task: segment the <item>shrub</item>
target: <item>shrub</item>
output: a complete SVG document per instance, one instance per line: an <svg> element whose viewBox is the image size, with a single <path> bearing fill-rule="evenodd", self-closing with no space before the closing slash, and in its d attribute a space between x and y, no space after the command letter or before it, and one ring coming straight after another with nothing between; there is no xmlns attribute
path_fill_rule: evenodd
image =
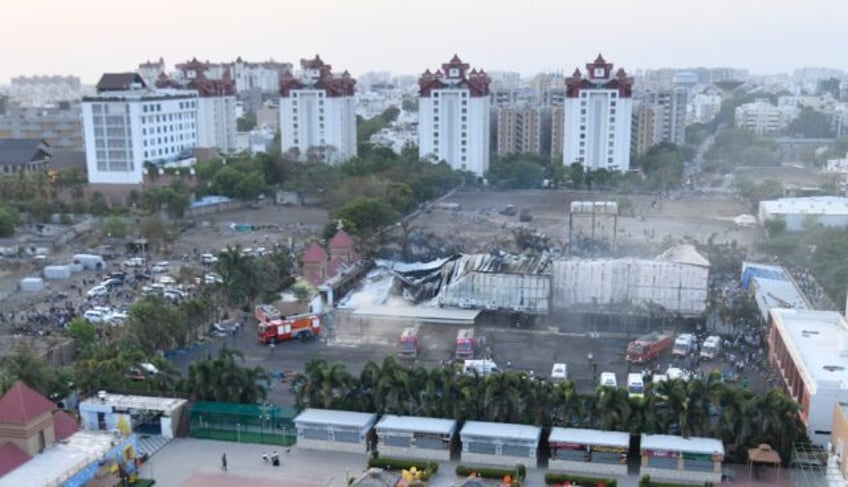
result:
<svg viewBox="0 0 848 487"><path fill-rule="evenodd" d="M602 485L605 487L617 487L617 480L613 479L592 477L581 476L564 473L556 473L550 472L545 475L545 483L549 485L561 484L567 481L571 482L572 484L589 485L595 486Z"/></svg>
<svg viewBox="0 0 848 487"><path fill-rule="evenodd" d="M434 462L426 460L405 459L386 457L373 457L369 459L367 464L369 468L381 468L385 470L408 470L413 467L422 472L422 480L428 480L438 469L438 464Z"/></svg>
<svg viewBox="0 0 848 487"><path fill-rule="evenodd" d="M458 465L456 468L456 474L459 476L466 477L473 473L475 473L481 477L492 479L501 479L507 476L523 480L527 470L521 464L516 468L511 468L477 467Z"/></svg>

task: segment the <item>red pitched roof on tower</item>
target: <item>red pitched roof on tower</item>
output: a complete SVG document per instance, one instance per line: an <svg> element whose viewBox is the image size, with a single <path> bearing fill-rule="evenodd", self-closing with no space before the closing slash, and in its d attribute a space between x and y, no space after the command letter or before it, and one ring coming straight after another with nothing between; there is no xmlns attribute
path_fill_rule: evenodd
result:
<svg viewBox="0 0 848 487"><path fill-rule="evenodd" d="M317 242L313 241L303 254L302 261L305 263L316 263L328 260L328 255L326 252Z"/></svg>
<svg viewBox="0 0 848 487"><path fill-rule="evenodd" d="M79 424L69 415L63 411L58 411L53 417L54 432L56 441L61 441L71 436L79 430Z"/></svg>
<svg viewBox="0 0 848 487"><path fill-rule="evenodd" d="M0 445L0 477L1 477L30 460L32 458L21 450L12 442L7 442L7 443Z"/></svg>
<svg viewBox="0 0 848 487"><path fill-rule="evenodd" d="M25 424L31 420L55 408L55 405L43 396L29 387L21 381L17 381L0 399L0 423Z"/></svg>
<svg viewBox="0 0 848 487"><path fill-rule="evenodd" d="M352 237L346 232L342 229L339 229L329 242L329 248L347 248L352 247L354 243Z"/></svg>

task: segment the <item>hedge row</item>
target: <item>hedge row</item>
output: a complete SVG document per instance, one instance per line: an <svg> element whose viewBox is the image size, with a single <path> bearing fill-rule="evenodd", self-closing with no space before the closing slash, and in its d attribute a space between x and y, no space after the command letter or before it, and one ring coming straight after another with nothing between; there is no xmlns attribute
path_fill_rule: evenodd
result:
<svg viewBox="0 0 848 487"><path fill-rule="evenodd" d="M605 487L617 487L617 479L590 477L561 473L550 472L545 474L545 482L547 485L562 484L567 481L573 484L588 485L594 486L601 485Z"/></svg>
<svg viewBox="0 0 848 487"><path fill-rule="evenodd" d="M650 476L646 475L643 475L640 480L639 485L641 487L692 487L692 484L684 484L669 482L655 482L650 480ZM704 485L706 487L714 487L714 482L707 481Z"/></svg>
<svg viewBox="0 0 848 487"><path fill-rule="evenodd" d="M428 480L438 469L438 464L434 462L426 460L406 459L387 457L373 457L368 459L367 464L369 468L381 468L385 470L408 470L414 467L418 470L423 472L422 476L422 480Z"/></svg>
<svg viewBox="0 0 848 487"><path fill-rule="evenodd" d="M462 465L458 465L456 468L456 474L462 477L466 477L473 473L475 473L481 477L492 479L501 479L507 476L521 480L523 480L526 476L526 467L520 464L515 468L511 469L501 468L479 467L473 467Z"/></svg>

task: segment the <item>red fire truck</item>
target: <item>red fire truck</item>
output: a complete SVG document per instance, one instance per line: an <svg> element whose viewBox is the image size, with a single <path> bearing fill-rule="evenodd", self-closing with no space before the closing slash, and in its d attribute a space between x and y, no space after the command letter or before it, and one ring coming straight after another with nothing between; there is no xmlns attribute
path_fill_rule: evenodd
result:
<svg viewBox="0 0 848 487"><path fill-rule="evenodd" d="M281 319L282 313L276 308L273 305L264 304L260 305L257 305L255 309L255 317L258 321L263 322Z"/></svg>
<svg viewBox="0 0 848 487"><path fill-rule="evenodd" d="M320 319L317 315L311 314L301 314L263 321L258 321L258 338L261 343L266 344L272 344L283 341L293 339L297 339L306 340L318 335L320 331Z"/></svg>
<svg viewBox="0 0 848 487"><path fill-rule="evenodd" d="M625 358L628 362L635 363L643 363L651 360L655 358L663 351L671 347L674 342L674 335L670 332L653 332L632 341L628 344Z"/></svg>
<svg viewBox="0 0 848 487"><path fill-rule="evenodd" d="M481 337L478 339L475 335L473 328L467 328L458 330L456 341L455 358L461 360L474 359L477 354L478 347L480 347L483 343L483 338Z"/></svg>
<svg viewBox="0 0 848 487"><path fill-rule="evenodd" d="M417 357L421 349L418 331L416 328L413 327L404 329L398 341L397 350L398 356L402 358L413 359Z"/></svg>

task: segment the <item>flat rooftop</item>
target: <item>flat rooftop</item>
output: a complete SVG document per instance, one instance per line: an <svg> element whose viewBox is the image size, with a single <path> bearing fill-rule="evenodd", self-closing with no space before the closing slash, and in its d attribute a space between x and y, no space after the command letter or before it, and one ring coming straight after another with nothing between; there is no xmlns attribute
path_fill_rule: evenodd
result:
<svg viewBox="0 0 848 487"><path fill-rule="evenodd" d="M725 451L722 443L719 439L695 437L684 438L680 436L666 435L653 435L643 434L641 438L641 449L657 450L676 451L692 453L713 454L719 454L724 455Z"/></svg>
<svg viewBox="0 0 848 487"><path fill-rule="evenodd" d="M534 426L493 422L467 421L462 429L460 434L464 439L467 435L479 438L504 439L509 439L523 441L538 441L541 434L541 428Z"/></svg>
<svg viewBox="0 0 848 487"><path fill-rule="evenodd" d="M576 428L569 428L553 427L549 436L549 443L571 443L583 445L616 446L629 447L630 443L630 433Z"/></svg>
<svg viewBox="0 0 848 487"><path fill-rule="evenodd" d="M425 306L391 306L374 305L357 308L351 315L357 318L390 319L394 320L401 319L418 320L423 322L453 324L473 324L477 317L482 312L479 310L471 310L444 308Z"/></svg>
<svg viewBox="0 0 848 487"><path fill-rule="evenodd" d="M848 325L840 313L833 311L803 310L777 308L770 310L773 321L799 371L813 394L819 386L833 389L848 389Z"/></svg>
<svg viewBox="0 0 848 487"><path fill-rule="evenodd" d="M774 308L782 308L807 309L811 308L806 297L795 285L793 281L778 279L773 279L754 275L751 279L755 292L755 299L762 315L764 319L768 319L768 310Z"/></svg>
<svg viewBox="0 0 848 487"><path fill-rule="evenodd" d="M32 459L0 478L0 487L44 486L51 485L64 485L64 481L90 464L101 458L113 447L112 443L114 436L110 433L91 431L79 431L71 436L64 442L58 443L39 454L35 455Z"/></svg>
<svg viewBox="0 0 848 487"><path fill-rule="evenodd" d="M107 393L102 398L95 396L82 401L80 405L100 405L107 404L119 409L131 409L155 411L160 411L165 413L169 413L188 403L185 399L146 396L124 395Z"/></svg>
<svg viewBox="0 0 848 487"><path fill-rule="evenodd" d="M389 415L385 415L376 426L378 433L382 430L386 430L403 432L422 433L450 435L456 428L456 421L447 419L405 416Z"/></svg>
<svg viewBox="0 0 848 487"><path fill-rule="evenodd" d="M831 196L818 196L814 197L782 198L775 200L766 200L760 202L760 206L765 208L770 214L799 214L822 215L848 215L848 198Z"/></svg>
<svg viewBox="0 0 848 487"><path fill-rule="evenodd" d="M319 409L309 408L304 411L294 419L295 424L298 425L306 423L310 424L357 428L366 428L376 422L377 415L373 413L354 412L348 411Z"/></svg>

